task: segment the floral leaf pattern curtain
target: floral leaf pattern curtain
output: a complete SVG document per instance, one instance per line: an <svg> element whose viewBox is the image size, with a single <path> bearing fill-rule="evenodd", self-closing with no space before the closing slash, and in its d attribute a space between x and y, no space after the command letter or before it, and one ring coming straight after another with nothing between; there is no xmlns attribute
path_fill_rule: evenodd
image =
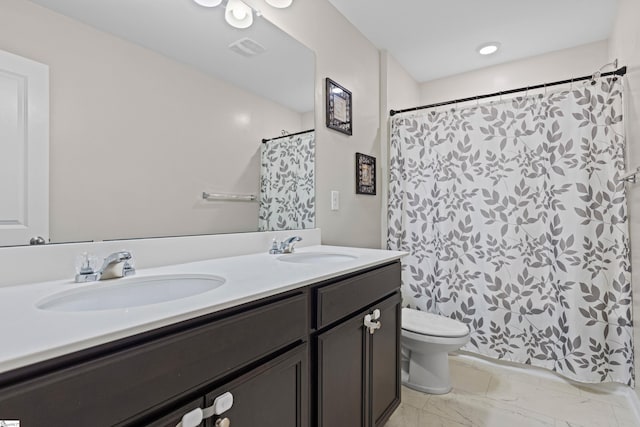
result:
<svg viewBox="0 0 640 427"><path fill-rule="evenodd" d="M287 136L269 141L262 145L261 156L260 191L258 227L258 231L292 230L313 228L315 224L315 132L311 131L300 135Z"/></svg>
<svg viewBox="0 0 640 427"><path fill-rule="evenodd" d="M578 381L634 384L629 241L625 186L617 179L625 171L621 81L615 79L600 79L593 85L588 82L570 90L470 107L397 116L392 119L388 224L388 248L410 252L403 262L403 293L405 305L457 319L470 326L471 339L464 349L500 359L545 367Z"/></svg>

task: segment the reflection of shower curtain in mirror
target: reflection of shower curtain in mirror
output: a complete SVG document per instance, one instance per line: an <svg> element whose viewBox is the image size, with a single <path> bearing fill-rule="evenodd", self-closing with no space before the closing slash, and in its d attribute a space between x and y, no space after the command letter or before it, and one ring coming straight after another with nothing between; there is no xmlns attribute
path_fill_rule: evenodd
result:
<svg viewBox="0 0 640 427"><path fill-rule="evenodd" d="M258 231L307 229L315 227L315 131L306 133L274 139L262 144L261 156L260 199Z"/></svg>

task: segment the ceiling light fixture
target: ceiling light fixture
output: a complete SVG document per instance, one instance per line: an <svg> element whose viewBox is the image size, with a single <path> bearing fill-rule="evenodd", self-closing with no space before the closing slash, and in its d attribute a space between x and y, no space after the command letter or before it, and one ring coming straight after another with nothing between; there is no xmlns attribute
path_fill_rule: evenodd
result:
<svg viewBox="0 0 640 427"><path fill-rule="evenodd" d="M253 19L254 9L241 0L226 0L225 15L225 19L228 24L236 28L242 29L250 27L253 23ZM265 0L270 6L277 8L288 8L293 2L293 0ZM192 0L201 7L213 8L223 3L223 0ZM255 10L256 17L262 16L262 14L259 10Z"/></svg>
<svg viewBox="0 0 640 427"><path fill-rule="evenodd" d="M493 54L498 51L499 47L500 47L500 43L496 42L487 42L489 43L485 43L478 47L477 52L481 55L489 55Z"/></svg>
<svg viewBox="0 0 640 427"><path fill-rule="evenodd" d="M240 0L228 0L225 11L225 19L228 24L236 28L242 29L250 27L253 22L253 11L247 4Z"/></svg>
<svg viewBox="0 0 640 427"><path fill-rule="evenodd" d="M286 8L292 5L293 0L265 0L267 4L268 4L273 7L278 8Z"/></svg>
<svg viewBox="0 0 640 427"><path fill-rule="evenodd" d="M193 0L199 5L205 7L209 7L209 8L218 6L219 5L222 3L222 0Z"/></svg>

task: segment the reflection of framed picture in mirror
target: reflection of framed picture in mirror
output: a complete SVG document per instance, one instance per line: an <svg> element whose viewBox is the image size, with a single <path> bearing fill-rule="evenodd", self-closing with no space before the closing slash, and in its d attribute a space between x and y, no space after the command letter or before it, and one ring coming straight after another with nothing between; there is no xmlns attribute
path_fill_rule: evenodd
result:
<svg viewBox="0 0 640 427"><path fill-rule="evenodd" d="M360 153L356 153L356 194L376 195L376 172L375 167L376 161L375 157L370 156Z"/></svg>
<svg viewBox="0 0 640 427"><path fill-rule="evenodd" d="M326 125L327 127L352 136L352 93L329 78L326 78Z"/></svg>

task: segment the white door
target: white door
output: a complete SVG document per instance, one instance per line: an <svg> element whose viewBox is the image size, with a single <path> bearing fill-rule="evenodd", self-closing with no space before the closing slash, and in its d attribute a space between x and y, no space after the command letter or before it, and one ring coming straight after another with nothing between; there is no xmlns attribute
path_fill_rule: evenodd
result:
<svg viewBox="0 0 640 427"><path fill-rule="evenodd" d="M0 50L0 246L29 244L31 238L41 236L48 242L49 238L49 190L48 186L49 168L49 69L46 65Z"/></svg>

